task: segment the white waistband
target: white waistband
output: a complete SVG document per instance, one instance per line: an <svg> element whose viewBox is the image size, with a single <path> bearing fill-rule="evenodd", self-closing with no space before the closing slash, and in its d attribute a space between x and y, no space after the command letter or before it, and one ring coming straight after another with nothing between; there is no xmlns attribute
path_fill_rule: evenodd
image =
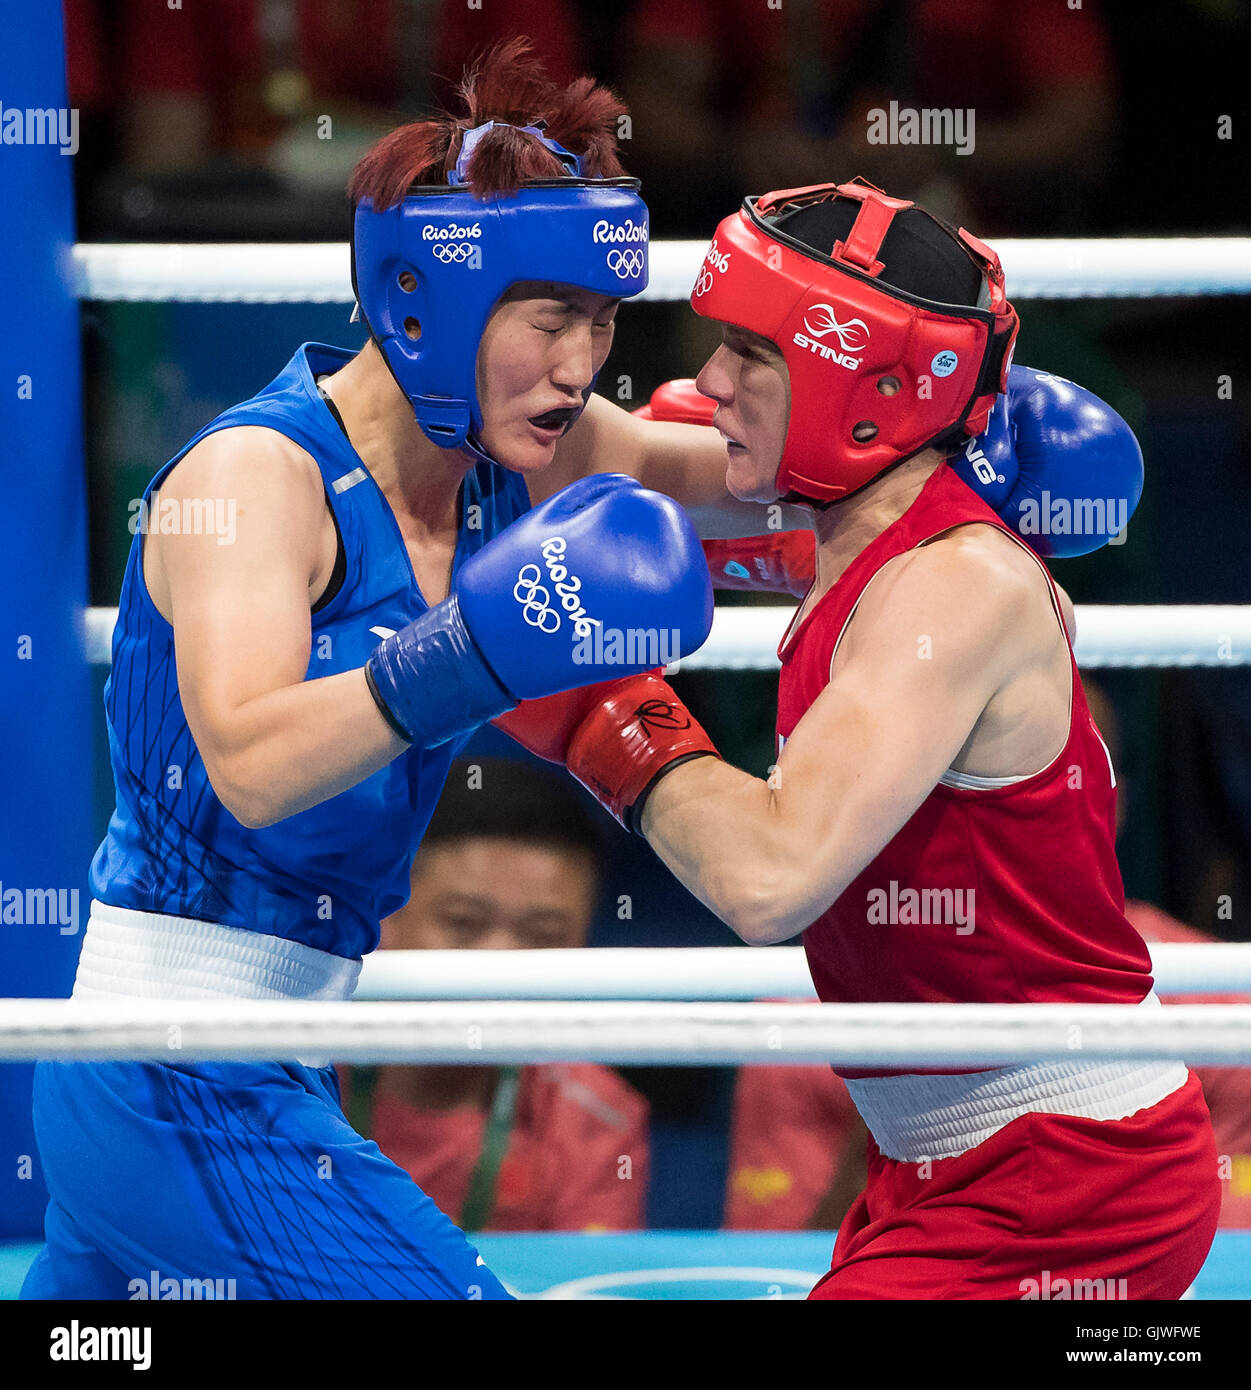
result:
<svg viewBox="0 0 1251 1390"><path fill-rule="evenodd" d="M914 1163L957 1156L977 1146L1017 1118L1032 1113L1072 1116L1100 1120L1120 1120L1159 1102L1185 1084L1189 1073L1184 1061L1122 1061L1104 1062L1056 1061L957 1075L904 1075L846 1080L847 1089L883 1157ZM1159 998L1151 992L1141 1006L1159 1006Z"/></svg>
<svg viewBox="0 0 1251 1390"><path fill-rule="evenodd" d="M184 918L120 908L93 900L73 990L75 999L145 998L154 999L212 998L346 1000L353 996L362 962L338 957L301 943L240 928Z"/></svg>

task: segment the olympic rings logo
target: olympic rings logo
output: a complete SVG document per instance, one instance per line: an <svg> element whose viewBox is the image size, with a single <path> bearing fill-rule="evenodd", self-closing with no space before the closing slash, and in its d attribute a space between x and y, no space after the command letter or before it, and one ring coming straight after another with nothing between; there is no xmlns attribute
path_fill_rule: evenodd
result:
<svg viewBox="0 0 1251 1390"><path fill-rule="evenodd" d="M522 615L526 623L548 634L555 633L561 626L560 608L564 609L570 621L573 637L588 637L601 620L591 618L581 601L582 581L565 565L567 542L563 537L553 536L544 541L540 549L547 571L547 576L555 591L555 602L550 591L541 581L544 577L540 565L533 563L526 564L518 573L513 592L515 600L522 605Z"/></svg>
<svg viewBox="0 0 1251 1390"><path fill-rule="evenodd" d="M723 274L728 271L731 252L720 252L714 237L707 253L693 292L695 297L699 297L711 290L713 283L713 269Z"/></svg>
<svg viewBox="0 0 1251 1390"><path fill-rule="evenodd" d="M513 591L513 596L522 606L522 615L526 623L546 633L553 633L559 629L561 622L560 614L550 607L551 596L548 590L539 582L542 576L538 566L532 563L524 566L519 572Z"/></svg>
<svg viewBox="0 0 1251 1390"><path fill-rule="evenodd" d="M615 248L607 253L606 260L609 269L622 279L641 276L644 266L644 252L639 249L620 250Z"/></svg>
<svg viewBox="0 0 1251 1390"><path fill-rule="evenodd" d="M473 253L475 248L469 244L463 243L448 244L438 243L432 246L432 252L436 259L445 264L465 262Z"/></svg>

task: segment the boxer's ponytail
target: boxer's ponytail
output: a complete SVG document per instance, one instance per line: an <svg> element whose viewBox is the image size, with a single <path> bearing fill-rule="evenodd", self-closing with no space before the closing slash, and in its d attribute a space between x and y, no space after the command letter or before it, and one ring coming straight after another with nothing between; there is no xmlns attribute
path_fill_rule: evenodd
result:
<svg viewBox="0 0 1251 1390"><path fill-rule="evenodd" d="M515 38L497 44L468 69L457 90L463 110L458 116L447 111L395 129L376 142L357 164L347 187L353 205L368 197L379 210L398 203L412 184L443 184L457 159L464 131L492 121L506 122L480 140L469 163L470 186L479 197L510 195L524 182L560 177L568 172L557 156L534 137L514 127L544 123L547 135L581 158L585 177L614 178L624 174L617 153L616 127L627 109L615 94L584 76L563 88L549 79L526 38Z"/></svg>

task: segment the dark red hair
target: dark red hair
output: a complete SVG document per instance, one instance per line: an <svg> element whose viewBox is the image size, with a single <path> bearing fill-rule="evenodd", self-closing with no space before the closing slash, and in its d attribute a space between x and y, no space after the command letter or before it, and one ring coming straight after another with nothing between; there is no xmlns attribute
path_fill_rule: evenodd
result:
<svg viewBox="0 0 1251 1390"><path fill-rule="evenodd" d="M399 127L377 141L355 167L347 188L354 204L368 197L377 211L398 204L411 184L443 184L458 155L464 131L493 120L519 127L545 121L547 136L581 157L585 177L617 177L625 173L617 157L616 126L626 108L614 93L585 76L562 88L550 80L526 38L515 38L497 44L467 70L458 90L465 111L459 116L443 111L428 119ZM565 176L569 170L537 139L516 129L503 128L490 131L476 146L468 168L470 186L479 198L512 194L523 182Z"/></svg>

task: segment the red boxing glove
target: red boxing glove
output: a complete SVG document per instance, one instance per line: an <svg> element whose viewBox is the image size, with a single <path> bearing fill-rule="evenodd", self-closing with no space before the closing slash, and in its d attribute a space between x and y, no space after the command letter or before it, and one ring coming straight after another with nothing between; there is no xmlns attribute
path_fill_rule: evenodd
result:
<svg viewBox="0 0 1251 1390"><path fill-rule="evenodd" d="M815 534L807 530L792 530L745 538L703 540L702 545L715 589L788 593L802 598L811 586L815 576Z"/></svg>
<svg viewBox="0 0 1251 1390"><path fill-rule="evenodd" d="M490 721L529 751L549 761L562 764L566 763L569 746L581 723L604 698L622 682L613 680L580 687L546 697L523 700L513 709Z"/></svg>
<svg viewBox="0 0 1251 1390"><path fill-rule="evenodd" d="M633 414L641 419L711 426L717 403L697 390L694 379L677 379L660 384L653 393L648 404L636 409Z"/></svg>
<svg viewBox="0 0 1251 1390"><path fill-rule="evenodd" d="M494 724L529 750L550 761L561 763L627 829L637 834L645 800L660 777L684 761L704 755L720 757L710 738L659 674L650 672L527 701L493 720Z"/></svg>

